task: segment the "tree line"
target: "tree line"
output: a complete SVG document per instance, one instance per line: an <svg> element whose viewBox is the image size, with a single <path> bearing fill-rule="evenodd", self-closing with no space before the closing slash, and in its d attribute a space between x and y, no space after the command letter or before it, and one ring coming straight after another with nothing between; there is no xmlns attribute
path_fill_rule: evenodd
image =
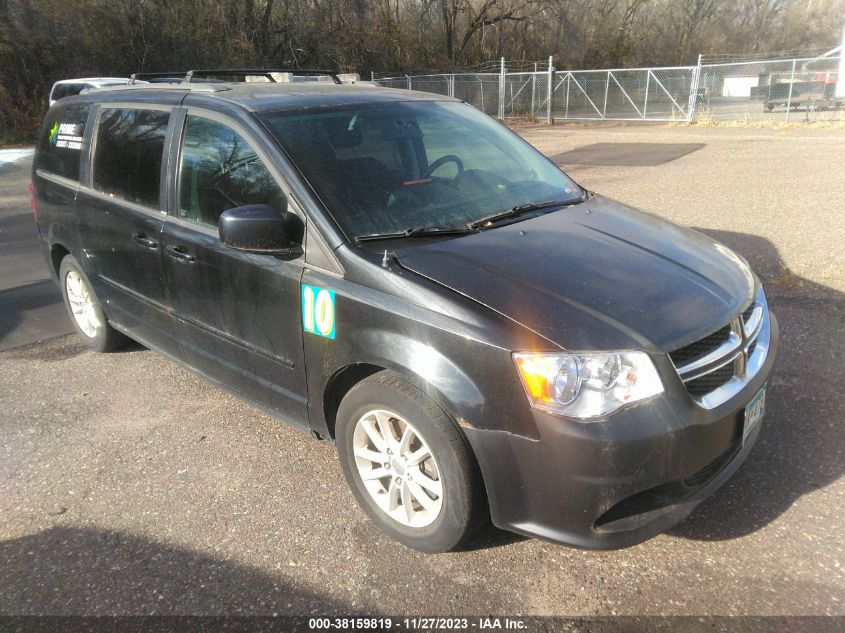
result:
<svg viewBox="0 0 845 633"><path fill-rule="evenodd" d="M119 0L0 0L0 142L30 141L46 107L49 88L58 79L88 76L126 76L135 71L147 72L226 67L324 67L363 74L447 69L472 66L504 56L510 60L543 60L553 55L557 68L586 68L694 64L699 53L759 54L774 51L820 49L838 44L845 15L845 0Z"/></svg>

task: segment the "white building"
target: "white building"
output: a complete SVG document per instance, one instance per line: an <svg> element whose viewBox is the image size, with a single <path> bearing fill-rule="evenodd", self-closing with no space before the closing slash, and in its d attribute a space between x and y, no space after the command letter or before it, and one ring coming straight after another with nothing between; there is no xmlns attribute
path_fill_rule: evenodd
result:
<svg viewBox="0 0 845 633"><path fill-rule="evenodd" d="M722 92L722 96L729 97L750 97L752 88L756 88L759 84L759 74L762 68L758 65L748 65L744 66L739 66L726 74L723 81Z"/></svg>

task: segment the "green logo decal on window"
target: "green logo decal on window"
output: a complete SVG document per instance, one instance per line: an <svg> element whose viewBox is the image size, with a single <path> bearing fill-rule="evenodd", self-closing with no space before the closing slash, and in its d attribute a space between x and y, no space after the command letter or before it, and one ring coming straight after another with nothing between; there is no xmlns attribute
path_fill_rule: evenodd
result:
<svg viewBox="0 0 845 633"><path fill-rule="evenodd" d="M335 340L335 295L334 291L313 286L303 284L301 293L302 297L302 311L303 329L307 332Z"/></svg>
<svg viewBox="0 0 845 633"><path fill-rule="evenodd" d="M49 137L49 143L54 144L56 143L57 136L59 129L59 124L57 120L50 130Z"/></svg>

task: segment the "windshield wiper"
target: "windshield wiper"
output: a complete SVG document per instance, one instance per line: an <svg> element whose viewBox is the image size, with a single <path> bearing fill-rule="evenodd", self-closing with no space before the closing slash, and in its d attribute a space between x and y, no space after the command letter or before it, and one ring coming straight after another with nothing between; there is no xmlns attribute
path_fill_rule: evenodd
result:
<svg viewBox="0 0 845 633"><path fill-rule="evenodd" d="M419 237L425 237L447 235L457 235L469 233L474 231L473 227L461 226L430 226L432 227L411 228L398 232L383 233L358 236L354 238L358 242Z"/></svg>
<svg viewBox="0 0 845 633"><path fill-rule="evenodd" d="M494 213L471 222L466 225L470 229L476 229L484 225L491 224L496 221L517 216L521 214L546 208L569 206L585 202L586 196L574 199L566 200L552 200L534 203L518 205L506 210Z"/></svg>

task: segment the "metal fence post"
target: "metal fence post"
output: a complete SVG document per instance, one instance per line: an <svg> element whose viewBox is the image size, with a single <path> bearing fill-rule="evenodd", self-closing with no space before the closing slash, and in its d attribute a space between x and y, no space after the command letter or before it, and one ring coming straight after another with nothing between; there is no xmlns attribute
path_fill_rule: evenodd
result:
<svg viewBox="0 0 845 633"><path fill-rule="evenodd" d="M642 112L642 117L644 120L647 116L647 111L649 91L650 83L651 71L650 68L647 72L647 79L645 92L643 114Z"/></svg>
<svg viewBox="0 0 845 633"><path fill-rule="evenodd" d="M791 105L791 99L793 92L793 88L795 77L796 60L793 59L792 63L790 83L789 88L785 121L788 122L790 113Z"/></svg>
<svg viewBox="0 0 845 633"><path fill-rule="evenodd" d="M693 69L692 74L689 103L688 101L688 108L687 121L692 123L694 116L697 103L697 96L699 91L702 62L702 54L699 54L696 68Z"/></svg>
<svg viewBox="0 0 845 633"><path fill-rule="evenodd" d="M531 106L531 117L532 121L535 117L535 113L536 91L537 66L537 61L534 64L534 72L532 75L532 83Z"/></svg>
<svg viewBox="0 0 845 633"><path fill-rule="evenodd" d="M608 98L609 90L610 70L607 71L605 90L604 103L603 107L602 118L606 118L606 113Z"/></svg>
<svg viewBox="0 0 845 633"><path fill-rule="evenodd" d="M455 90L455 75L453 72L449 77L450 92L449 96L453 98L454 98Z"/></svg>
<svg viewBox="0 0 845 633"><path fill-rule="evenodd" d="M375 78L374 71L371 70L371 82L375 82Z"/></svg>
<svg viewBox="0 0 845 633"><path fill-rule="evenodd" d="M550 126L553 122L552 113L553 79L554 81L553 72L553 56L550 56L548 61L547 90L548 95L547 102L547 122Z"/></svg>
<svg viewBox="0 0 845 633"><path fill-rule="evenodd" d="M407 84L407 88L408 90L412 90L412 81L410 76L406 74L405 76L406 78Z"/></svg>
<svg viewBox="0 0 845 633"><path fill-rule="evenodd" d="M566 86L565 109L564 118L569 118L570 89L570 79L572 75L571 71L567 71L566 78Z"/></svg>
<svg viewBox="0 0 845 633"><path fill-rule="evenodd" d="M841 44L842 42L842 48L840 51L840 55L838 67L837 81L834 94L837 99L841 98L845 98L845 24L843 24L842 37Z"/></svg>
<svg viewBox="0 0 845 633"><path fill-rule="evenodd" d="M500 65L499 92L499 104L498 109L499 113L498 117L500 120L504 120L505 101L505 83L506 85L505 76L506 71L505 68L505 58L501 56Z"/></svg>

